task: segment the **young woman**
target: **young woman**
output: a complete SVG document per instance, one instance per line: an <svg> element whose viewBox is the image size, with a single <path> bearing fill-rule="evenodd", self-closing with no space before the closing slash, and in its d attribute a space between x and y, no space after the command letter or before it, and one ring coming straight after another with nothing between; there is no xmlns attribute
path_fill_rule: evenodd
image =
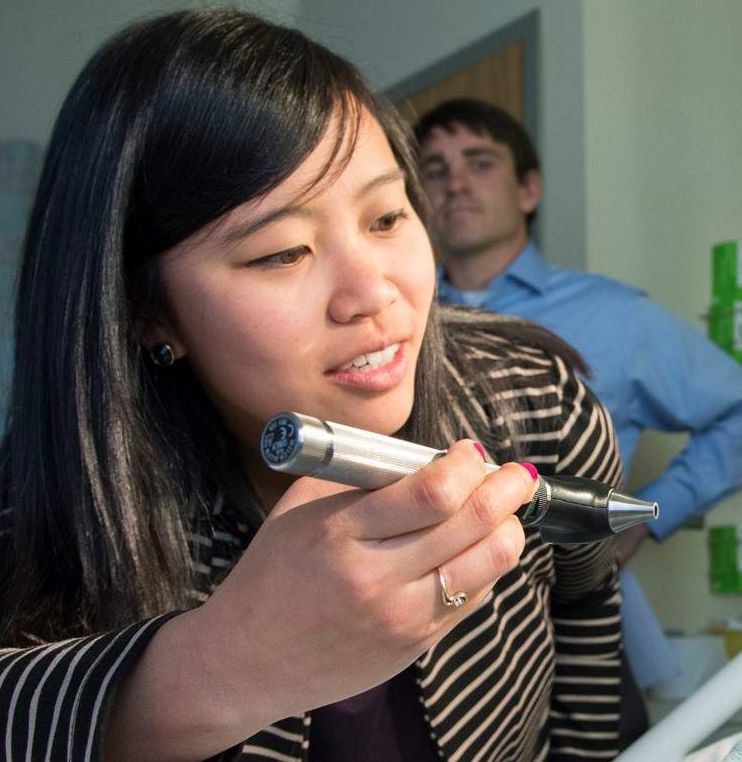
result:
<svg viewBox="0 0 742 762"><path fill-rule="evenodd" d="M434 267L420 190L406 134L389 108L369 92L352 66L299 33L234 10L180 12L131 27L105 45L87 65L65 102L54 132L30 225L18 293L15 378L1 462L2 624L4 651L0 652L0 737L6 759L197 760L201 759L360 760L467 760L608 759L615 753L619 652L618 600L611 545L548 547L512 515L533 494L535 467L512 463L486 477L482 455L501 461L529 458L544 472L567 471L615 483L621 472L607 416L574 374L571 351L529 323L433 307ZM288 409L444 448L448 453L420 472L384 489L367 493L308 478L292 479L267 470L257 454L260 429L273 414ZM446 605L461 591L464 605Z"/></svg>

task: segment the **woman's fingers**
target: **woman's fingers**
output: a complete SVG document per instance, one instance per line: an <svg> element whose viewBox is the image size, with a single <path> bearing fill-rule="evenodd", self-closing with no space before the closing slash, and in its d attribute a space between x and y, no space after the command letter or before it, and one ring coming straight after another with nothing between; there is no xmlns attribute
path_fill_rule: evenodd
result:
<svg viewBox="0 0 742 762"><path fill-rule="evenodd" d="M480 603L496 580L516 563L523 545L523 531L512 513L533 494L534 484L521 466L508 465L488 476L483 462L472 441L462 441L420 472L376 492L365 492L310 478L298 479L279 501L234 569L206 605L248 644L253 664L269 664L273 682L266 703L274 702L273 694L284 699L270 709L282 717L301 706L326 704L389 678L437 641ZM466 593L466 601L459 607L444 605L439 567L449 594ZM301 638L297 638L296 622L301 624Z"/></svg>
<svg viewBox="0 0 742 762"><path fill-rule="evenodd" d="M345 533L356 540L389 542L389 549L419 540L416 533L428 531L430 538L425 544L424 555L430 550L444 557L457 553L489 532L506 516L531 499L536 486L528 471L517 463L507 464L489 475L474 441L462 440L453 444L446 453L418 472L380 490L364 491L307 477L297 480L270 514L270 520L298 506L306 510L316 501L322 501L323 511Z"/></svg>
<svg viewBox="0 0 742 762"><path fill-rule="evenodd" d="M394 484L377 491L371 492L356 502L341 517L347 524L349 534L360 540L384 540L428 528L448 519L456 513L486 476L484 463L472 440L462 440L451 445L447 452L418 472L402 479Z"/></svg>
<svg viewBox="0 0 742 762"><path fill-rule="evenodd" d="M533 496L537 485L530 472L520 464L508 463L489 475L473 442L464 440L454 444L446 454L419 472L389 487L373 492L364 492L314 479L302 478L287 492L281 505L269 518L270 522L287 510L286 505L296 505L304 514L316 528L333 526L333 534L358 542L368 555L368 562L384 576L392 569L395 578L404 583L422 579L435 568L454 561L458 570L471 558L480 571L469 574L473 586L490 584L516 564L524 543L524 534L519 522L512 514Z"/></svg>
<svg viewBox="0 0 742 762"><path fill-rule="evenodd" d="M488 475L471 493L458 511L442 522L421 532L390 538L380 543L380 552L395 553L398 557L396 562L401 573L413 577L423 577L434 567L445 563L486 538L491 545L493 557L509 555L509 545L511 538L508 530L500 532L504 522L523 504L528 502L534 494L536 483L528 471L518 463L508 463L497 471ZM520 536L515 544L522 543L523 533L518 520L514 518L509 524ZM497 549L501 537L503 544L502 553ZM499 571L498 576L505 572Z"/></svg>
<svg viewBox="0 0 742 762"><path fill-rule="evenodd" d="M317 501L323 501L323 511L348 537L358 540L381 540L418 531L442 522L454 514L486 476L484 463L473 441L463 439L453 444L448 451L421 470L387 487L372 491L365 491L311 477L297 479L267 517L271 520L299 506L305 510Z"/></svg>
<svg viewBox="0 0 742 762"><path fill-rule="evenodd" d="M447 560L435 569L433 576L442 589L441 578L446 582L446 589L452 599L458 594L463 594L469 599L489 590L498 579L516 566L524 547L525 537L521 524L515 516L508 516L499 525L497 531L484 538L455 557ZM449 601L455 608L455 600Z"/></svg>

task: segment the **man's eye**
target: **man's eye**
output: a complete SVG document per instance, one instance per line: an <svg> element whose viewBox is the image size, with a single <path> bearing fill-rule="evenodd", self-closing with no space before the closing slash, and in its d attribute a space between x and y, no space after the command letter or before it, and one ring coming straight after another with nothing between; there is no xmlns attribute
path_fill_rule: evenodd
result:
<svg viewBox="0 0 742 762"><path fill-rule="evenodd" d="M445 178L448 172L446 167L440 166L432 166L424 169L423 174L423 180L430 182L439 181Z"/></svg>
<svg viewBox="0 0 742 762"><path fill-rule="evenodd" d="M487 159L475 160L471 165L475 171L487 171L494 167L495 162L491 160Z"/></svg>
<svg viewBox="0 0 742 762"><path fill-rule="evenodd" d="M377 219L371 228L372 232L389 232L396 229L400 221L407 218L407 213L403 210L397 210L397 211L389 213Z"/></svg>

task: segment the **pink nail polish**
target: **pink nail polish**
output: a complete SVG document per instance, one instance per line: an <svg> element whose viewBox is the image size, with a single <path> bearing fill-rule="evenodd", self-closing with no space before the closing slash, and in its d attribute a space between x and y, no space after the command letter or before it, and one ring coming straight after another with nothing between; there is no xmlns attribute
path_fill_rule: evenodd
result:
<svg viewBox="0 0 742 762"><path fill-rule="evenodd" d="M534 482L539 480L539 474L537 468L532 464L528 462L520 462L520 465L527 470L531 477Z"/></svg>
<svg viewBox="0 0 742 762"><path fill-rule="evenodd" d="M483 460L486 460L486 453L481 443L476 441L473 443L475 448L476 448Z"/></svg>

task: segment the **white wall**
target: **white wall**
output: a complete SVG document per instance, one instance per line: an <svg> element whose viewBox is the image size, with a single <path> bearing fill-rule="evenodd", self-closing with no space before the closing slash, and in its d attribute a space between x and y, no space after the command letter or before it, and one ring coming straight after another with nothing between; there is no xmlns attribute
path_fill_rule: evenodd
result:
<svg viewBox="0 0 742 762"><path fill-rule="evenodd" d="M64 96L89 56L104 40L130 22L157 14L189 7L200 7L219 4L181 0L32 0L3 0L0 4L0 112L0 139L19 138L45 143ZM291 23L300 0L244 0L232 2L235 6L252 9L276 21Z"/></svg>
<svg viewBox="0 0 742 762"><path fill-rule="evenodd" d="M716 0L707 4L691 0L587 0L584 5L588 238L588 265L592 269L650 289L654 297L697 326L708 305L710 290L710 244L742 235L742 43L742 4L737 0Z"/></svg>
<svg viewBox="0 0 742 762"><path fill-rule="evenodd" d="M710 247L717 241L742 237L742 48L742 4L737 0L717 0L700 3L695 0L583 0L588 268L639 286L672 311L705 332L704 314L710 301ZM647 547L633 564L663 621L668 626L691 631L703 629L708 623L742 611L742 598L714 596L709 593L705 531L684 529L659 547ZM657 473L682 443L682 437L645 436L638 452L632 482L638 483ZM708 514L707 523L742 522L742 496L737 496Z"/></svg>

